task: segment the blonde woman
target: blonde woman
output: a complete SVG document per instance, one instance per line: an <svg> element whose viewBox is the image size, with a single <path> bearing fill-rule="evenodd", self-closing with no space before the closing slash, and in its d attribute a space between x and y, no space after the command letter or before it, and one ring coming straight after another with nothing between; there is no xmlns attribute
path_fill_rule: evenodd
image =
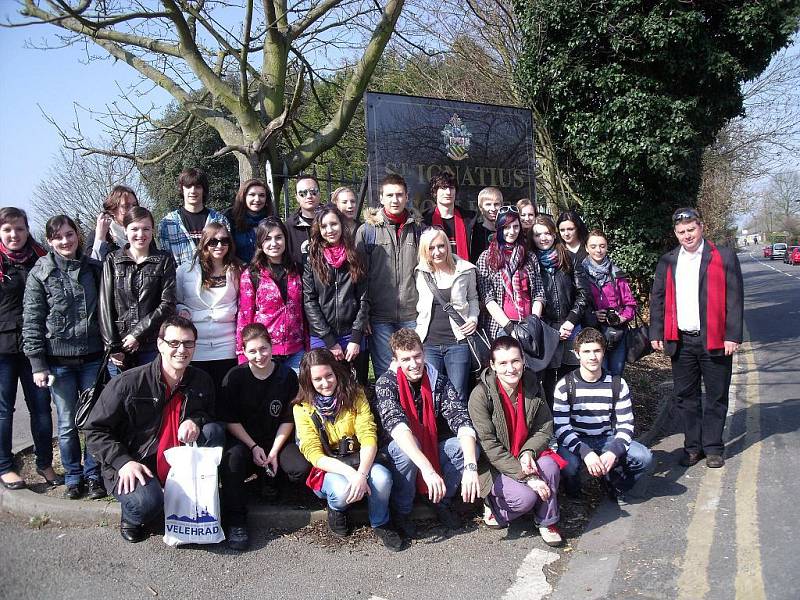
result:
<svg viewBox="0 0 800 600"><path fill-rule="evenodd" d="M448 236L442 228L430 227L421 234L419 248L419 262L416 268L416 286L418 293L416 331L423 343L425 361L440 372L444 372L465 401L468 396L468 384L470 360L470 353L465 337L476 332L480 308L477 287L477 269L473 264L452 253ZM449 303L465 322L461 326L445 312L441 302ZM439 297L435 297L432 287L436 289Z"/></svg>

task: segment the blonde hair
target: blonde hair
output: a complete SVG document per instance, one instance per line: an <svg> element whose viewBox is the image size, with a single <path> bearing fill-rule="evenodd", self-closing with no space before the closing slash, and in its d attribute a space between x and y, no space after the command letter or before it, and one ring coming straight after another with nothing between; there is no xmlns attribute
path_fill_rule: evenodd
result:
<svg viewBox="0 0 800 600"><path fill-rule="evenodd" d="M530 198L524 198L517 201L516 206L520 213L524 207L531 206L533 207L535 216L538 216L538 211L536 207L533 203Z"/></svg>
<svg viewBox="0 0 800 600"><path fill-rule="evenodd" d="M503 203L503 197L502 192L499 188L495 187L486 187L481 190L478 195L477 199L477 203L480 208L483 201L489 199L497 201L502 205Z"/></svg>
<svg viewBox="0 0 800 600"><path fill-rule="evenodd" d="M455 271L455 263L450 246L450 242L444 230L436 226L427 228L421 235L419 242L418 258L420 264L426 264L433 273L435 269L430 256L430 247L434 240L440 235L444 237L446 249L446 257L445 261L451 270Z"/></svg>

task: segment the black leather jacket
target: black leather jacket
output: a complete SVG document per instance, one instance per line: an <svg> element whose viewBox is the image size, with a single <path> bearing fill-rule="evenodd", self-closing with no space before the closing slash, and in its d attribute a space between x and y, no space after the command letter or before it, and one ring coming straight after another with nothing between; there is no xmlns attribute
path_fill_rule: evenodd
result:
<svg viewBox="0 0 800 600"><path fill-rule="evenodd" d="M0 281L0 354L13 354L22 353L23 300L28 274L38 259L38 255L34 254L29 261L23 264L13 263L0 253L0 270L2 274Z"/></svg>
<svg viewBox="0 0 800 600"><path fill-rule="evenodd" d="M543 320L552 326L557 327L567 320L576 325L582 322L586 313L593 310L593 302L588 280L585 271L581 265L577 265L571 274L558 269L552 274L542 267L541 274L545 289L546 302L543 316ZM557 295L558 302L554 302Z"/></svg>
<svg viewBox="0 0 800 600"><path fill-rule="evenodd" d="M159 249L153 252L139 265L126 254L123 248L108 255L104 263L100 297L100 328L105 348L116 352L121 351L122 340L130 334L143 346L154 347L159 328L163 320L175 312L176 267L172 255Z"/></svg>
<svg viewBox="0 0 800 600"><path fill-rule="evenodd" d="M130 461L151 463L156 453L164 409L169 400L161 370L161 357L159 356L150 363L130 369L111 379L102 392L91 412L84 428L88 450L99 461L108 490L112 487L119 469ZM181 408L180 422L191 419L201 428L208 422L213 421L215 405L214 384L210 376L200 369L188 366L180 383L172 393L182 392L184 396Z"/></svg>
<svg viewBox="0 0 800 600"><path fill-rule="evenodd" d="M303 291L305 312L309 325L311 334L324 340L328 349L336 344L338 337L352 333L352 342L359 344L369 319L369 301L367 296L368 284L366 275L357 283L353 283L350 277L349 268L347 262L338 269L329 268L331 284L324 285L314 273L310 262L306 259L303 276Z"/></svg>

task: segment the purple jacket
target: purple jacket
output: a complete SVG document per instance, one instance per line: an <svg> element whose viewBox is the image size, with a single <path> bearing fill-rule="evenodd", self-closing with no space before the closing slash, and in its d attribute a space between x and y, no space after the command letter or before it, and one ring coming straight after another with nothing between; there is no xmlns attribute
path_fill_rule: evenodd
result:
<svg viewBox="0 0 800 600"><path fill-rule="evenodd" d="M632 293L628 282L625 277L618 277L613 280L608 282L600 289L593 280L589 279L595 307L596 310L604 310L610 308L617 309L621 317L626 321L632 320L635 314L637 303Z"/></svg>

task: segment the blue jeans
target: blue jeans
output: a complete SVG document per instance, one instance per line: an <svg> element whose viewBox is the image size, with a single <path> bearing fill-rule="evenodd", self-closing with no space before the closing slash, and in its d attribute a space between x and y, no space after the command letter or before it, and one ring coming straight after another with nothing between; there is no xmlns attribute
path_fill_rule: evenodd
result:
<svg viewBox="0 0 800 600"><path fill-rule="evenodd" d="M31 366L27 358L22 354L0 354L0 475L13 470L12 439L13 414L16 401L18 382L22 384L23 392L30 416L30 425L36 456L36 467L42 470L52 466L53 457L52 446L52 419L49 389L39 387L34 384Z"/></svg>
<svg viewBox="0 0 800 600"><path fill-rule="evenodd" d="M369 521L372 527L379 527L389 522L389 499L392 488L392 477L388 470L381 465L373 463L367 480L371 494L367 495ZM341 512L346 511L349 506L346 499L348 494L348 480L345 476L329 472L325 474L321 490L314 493L319 497L326 500L330 509Z"/></svg>
<svg viewBox="0 0 800 600"><path fill-rule="evenodd" d="M126 370L136 366L140 366L152 362L159 354L157 350L141 350L131 354L126 354L125 363L125 368ZM112 378L123 371L109 360L108 365L108 371Z"/></svg>
<svg viewBox="0 0 800 600"><path fill-rule="evenodd" d="M273 355L273 360L278 364L282 364L295 371L295 373L299 375L299 371L301 362L306 350L301 350L293 354L281 356Z"/></svg>
<svg viewBox="0 0 800 600"><path fill-rule="evenodd" d="M470 351L466 342L462 344L444 345L424 345L424 360L440 372L444 371L466 405L469 395L468 385L471 360Z"/></svg>
<svg viewBox="0 0 800 600"><path fill-rule="evenodd" d="M653 458L650 449L635 441L631 441L627 454L619 458L615 466L605 477L616 491L624 493L630 491L639 479L650 470ZM557 453L568 462L562 472L562 478L567 489L575 491L580 490L580 483L579 474L584 462L580 456L560 446ZM595 436L578 435L579 439L586 444L599 455L606 451L615 438L612 434Z"/></svg>
<svg viewBox="0 0 800 600"><path fill-rule="evenodd" d="M627 350L626 337L624 337L613 350L606 352L603 361L603 370L612 375L622 375L626 364L626 352Z"/></svg>
<svg viewBox="0 0 800 600"><path fill-rule="evenodd" d="M414 462L406 455L396 442L392 440L386 450L390 460L390 468L392 475L392 488L391 501L393 509L400 515L407 515L411 513L416 492L416 483L418 468ZM454 496L461 482L464 465L464 459L460 443L456 436L439 443L439 458L441 473L446 489L442 504L449 504L450 499Z"/></svg>
<svg viewBox="0 0 800 600"><path fill-rule="evenodd" d="M389 345L389 339L392 333L402 328L416 329L416 320L411 321L397 322L392 323L388 322L371 322L372 332L370 346L374 375L376 379L385 373L389 368L392 358L392 354Z"/></svg>
<svg viewBox="0 0 800 600"><path fill-rule="evenodd" d="M87 389L93 385L102 361L96 360L79 366L54 366L49 369L54 378L51 388L52 399L56 406L58 415L58 436L61 458L65 473L65 482L67 486L78 485L82 479L101 480L100 467L92 456L84 449L83 455L84 465L81 469L81 443L75 423L75 409L79 393Z"/></svg>

